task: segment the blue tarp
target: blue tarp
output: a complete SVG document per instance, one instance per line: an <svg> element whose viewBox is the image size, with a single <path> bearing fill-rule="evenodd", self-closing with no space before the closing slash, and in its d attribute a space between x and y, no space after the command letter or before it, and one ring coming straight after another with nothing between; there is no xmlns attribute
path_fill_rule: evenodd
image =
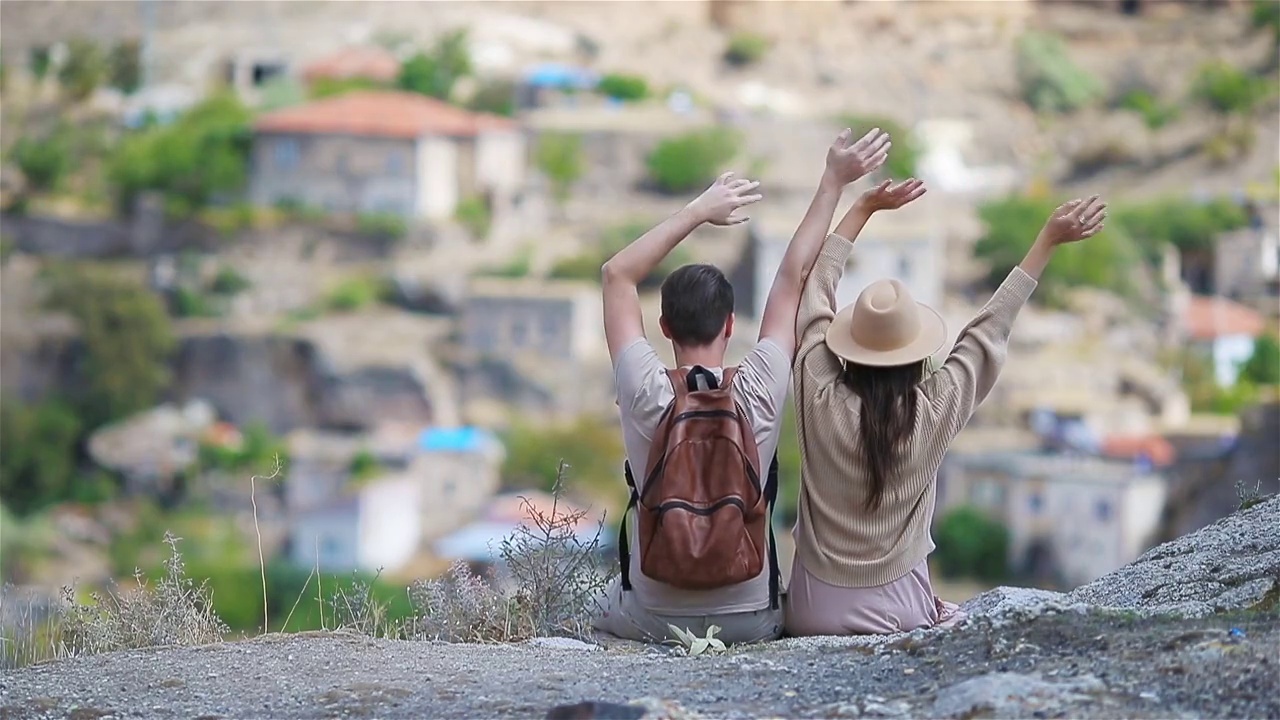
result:
<svg viewBox="0 0 1280 720"><path fill-rule="evenodd" d="M473 452L478 451L497 443L496 438L490 433L482 429L473 427L463 427L459 428L432 428L425 430L419 435L418 446L420 451L429 452Z"/></svg>
<svg viewBox="0 0 1280 720"><path fill-rule="evenodd" d="M589 89L594 87L598 82L599 78L597 73L581 68L553 63L546 63L527 69L524 74L524 83L534 86L543 87Z"/></svg>

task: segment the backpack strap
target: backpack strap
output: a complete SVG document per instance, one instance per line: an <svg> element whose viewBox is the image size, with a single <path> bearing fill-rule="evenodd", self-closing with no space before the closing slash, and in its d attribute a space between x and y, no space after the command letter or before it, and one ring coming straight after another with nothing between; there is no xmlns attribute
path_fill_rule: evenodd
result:
<svg viewBox="0 0 1280 720"><path fill-rule="evenodd" d="M764 494L768 504L767 522L768 541L769 583L770 605L771 609L775 610L779 609L781 592L780 581L780 571L773 525L773 517L778 489L779 462L776 451L770 465L764 489Z"/></svg>
<svg viewBox="0 0 1280 720"><path fill-rule="evenodd" d="M630 564L630 553L627 520L628 516L638 503L639 495L630 464L628 459L624 464L624 470L625 478L630 490L628 503L623 513L620 525L618 541L618 548L620 567L620 575L621 587L624 592L632 589L629 570Z"/></svg>

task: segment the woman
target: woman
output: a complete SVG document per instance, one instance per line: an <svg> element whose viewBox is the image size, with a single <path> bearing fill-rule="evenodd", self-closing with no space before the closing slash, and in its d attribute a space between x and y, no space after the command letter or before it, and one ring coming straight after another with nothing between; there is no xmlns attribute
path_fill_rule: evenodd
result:
<svg viewBox="0 0 1280 720"><path fill-rule="evenodd" d="M1106 208L1096 197L1066 203L1052 214L1019 267L1014 268L987 304L962 331L945 363L932 375L927 361L945 345L947 329L936 311L913 300L907 288L896 280L880 280L866 288L852 305L835 312L835 290L858 234L873 213L901 207L925 193L922 182L912 179L893 186L886 182L864 193L827 238L805 286L796 325L800 339L793 374L802 465L795 557L789 591L785 628L792 635L894 633L958 621L958 608L933 596L926 559L934 547L929 531L935 504L936 475L947 448L995 384L1005 359L1011 326L1057 246L1090 237L1102 229Z"/></svg>

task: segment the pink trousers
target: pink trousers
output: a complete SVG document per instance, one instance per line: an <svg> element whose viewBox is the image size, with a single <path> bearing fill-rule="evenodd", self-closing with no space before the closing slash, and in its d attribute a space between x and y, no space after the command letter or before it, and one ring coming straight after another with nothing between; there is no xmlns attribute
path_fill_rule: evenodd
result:
<svg viewBox="0 0 1280 720"><path fill-rule="evenodd" d="M845 588L826 583L809 573L797 554L793 564L786 605L785 626L787 634L794 636L886 634L905 632L924 627L955 625L967 615L954 604L937 598L933 593L926 559L898 580L880 586L863 588Z"/></svg>

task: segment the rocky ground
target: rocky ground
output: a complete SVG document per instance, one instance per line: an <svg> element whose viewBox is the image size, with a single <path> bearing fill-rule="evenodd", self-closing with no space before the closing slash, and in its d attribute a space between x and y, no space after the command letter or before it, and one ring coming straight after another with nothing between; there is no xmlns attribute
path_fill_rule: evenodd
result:
<svg viewBox="0 0 1280 720"><path fill-rule="evenodd" d="M1034 590L999 588L966 604L972 617L958 628L879 638L806 638L735 648L720 656L685 657L679 650L617 642L594 645L565 640L542 640L516 646L389 641L342 633L278 635L205 647L132 651L51 663L14 672L0 680L0 719L70 718L427 717L924 717L1278 717L1280 706L1280 499L1273 498L1177 541L1154 549L1133 565L1068 595Z"/></svg>

